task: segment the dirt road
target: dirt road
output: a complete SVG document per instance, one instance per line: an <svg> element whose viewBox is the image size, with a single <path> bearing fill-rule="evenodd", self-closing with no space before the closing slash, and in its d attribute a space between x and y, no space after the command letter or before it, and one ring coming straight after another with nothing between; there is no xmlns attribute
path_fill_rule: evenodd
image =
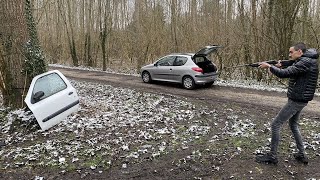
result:
<svg viewBox="0 0 320 180"><path fill-rule="evenodd" d="M88 81L95 81L115 86L122 87L131 88L147 92L157 93L164 94L170 94L190 98L198 99L206 101L209 103L224 102L231 102L243 104L250 107L271 108L277 111L286 103L287 99L286 94L278 92L239 88L229 87L225 87L214 85L209 88L200 88L193 90L187 90L183 89L178 85L158 82L154 84L148 84L143 82L140 77L136 76L125 75L94 71L80 70L64 68L51 67L52 70L56 69L60 71L69 78L74 79ZM303 111L316 115L320 115L320 97L315 97L313 101L309 102L308 106Z"/></svg>

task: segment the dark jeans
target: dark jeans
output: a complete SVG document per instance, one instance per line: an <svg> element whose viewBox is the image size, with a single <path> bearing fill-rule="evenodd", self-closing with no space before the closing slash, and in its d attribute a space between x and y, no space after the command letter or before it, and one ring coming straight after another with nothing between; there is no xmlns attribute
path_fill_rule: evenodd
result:
<svg viewBox="0 0 320 180"><path fill-rule="evenodd" d="M299 151L299 153L303 154L304 152L304 148L302 139L298 126L299 117L302 110L307 104L307 103L300 102L296 102L289 99L286 105L282 108L274 120L273 120L271 128L272 132L271 147L271 153L275 155L276 155L280 137L280 131L282 124L288 120L289 120L289 125L295 139L297 147Z"/></svg>

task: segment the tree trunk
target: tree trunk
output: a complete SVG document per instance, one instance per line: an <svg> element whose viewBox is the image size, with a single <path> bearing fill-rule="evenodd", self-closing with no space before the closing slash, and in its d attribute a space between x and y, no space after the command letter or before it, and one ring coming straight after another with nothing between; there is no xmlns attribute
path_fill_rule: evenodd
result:
<svg viewBox="0 0 320 180"><path fill-rule="evenodd" d="M310 3L309 0L304 0L303 3L302 18L302 25L301 29L302 27L301 37L302 35L301 39L306 39L308 31L308 28L312 23L313 22L308 20L309 4Z"/></svg>
<svg viewBox="0 0 320 180"><path fill-rule="evenodd" d="M87 1L88 4L86 4L87 8L86 12L84 17L86 17L86 24L85 43L84 58L86 63L89 67L93 67L92 50L91 45L92 47L91 32L92 27L91 27L93 19L92 18L92 1Z"/></svg>
<svg viewBox="0 0 320 180"><path fill-rule="evenodd" d="M177 19L176 21L177 15L177 11L176 13L177 5L177 0L171 0L171 27L170 25L171 31L171 35L173 42L173 50L174 52L178 52L179 50L178 44L177 31Z"/></svg>
<svg viewBox="0 0 320 180"><path fill-rule="evenodd" d="M58 8L63 19L65 26L67 35L68 43L69 48L72 60L74 66L79 66L79 61L77 53L76 44L75 42L74 27L72 15L71 6L70 1L67 1L67 12L68 14L66 18L66 13L64 8L63 10L63 7L64 5L62 0L60 0L58 4ZM69 25L70 31L68 28L68 23L69 21Z"/></svg>
<svg viewBox="0 0 320 180"><path fill-rule="evenodd" d="M31 5L29 0L22 1L20 0L2 0L0 3L0 20L1 24L0 33L0 39L1 43L0 50L0 69L1 81L0 85L4 101L4 105L16 108L20 108L24 106L24 102L23 101L27 92L30 82L34 76L45 71L46 71L44 60L41 52L39 43L31 10Z"/></svg>
<svg viewBox="0 0 320 180"><path fill-rule="evenodd" d="M252 27L253 45L253 53L252 57L253 61L262 61L260 60L261 56L259 54L259 42L258 33L257 16L257 0L251 0L252 18L252 24L251 29ZM260 81L264 78L263 77L262 71L258 71L252 70L253 75L256 71L256 77L258 81Z"/></svg>
<svg viewBox="0 0 320 180"><path fill-rule="evenodd" d="M249 64L251 63L250 50L250 39L248 25L246 23L247 21L245 20L246 16L245 15L244 4L244 0L241 0L239 5L240 19L242 31L244 32L243 36L243 40L242 45L243 43L244 58L245 64ZM245 69L245 77L250 77L251 73L251 71L247 66Z"/></svg>
<svg viewBox="0 0 320 180"><path fill-rule="evenodd" d="M111 10L110 1L107 1L105 5L103 6L102 2L99 3L101 3L99 9L101 15L104 14L100 20L100 39L102 54L103 62L102 67L103 65L103 71L106 71L106 67L108 62L107 50L107 46L106 42L108 35L111 30L112 25L112 21L110 17L111 15ZM107 24L109 24L109 20L110 20L110 24L109 31L107 29ZM102 12L102 8L100 7L104 7L103 13Z"/></svg>

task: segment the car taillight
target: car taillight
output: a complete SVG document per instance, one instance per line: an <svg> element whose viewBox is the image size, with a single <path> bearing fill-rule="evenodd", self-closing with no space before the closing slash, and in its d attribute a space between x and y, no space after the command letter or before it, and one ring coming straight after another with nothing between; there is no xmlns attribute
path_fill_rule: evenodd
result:
<svg viewBox="0 0 320 180"><path fill-rule="evenodd" d="M198 67L193 67L192 70L194 71L203 73L203 69Z"/></svg>

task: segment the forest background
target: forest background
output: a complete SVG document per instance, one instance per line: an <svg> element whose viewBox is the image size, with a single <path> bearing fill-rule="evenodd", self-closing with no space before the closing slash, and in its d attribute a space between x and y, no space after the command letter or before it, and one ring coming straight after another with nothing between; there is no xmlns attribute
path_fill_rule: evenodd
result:
<svg viewBox="0 0 320 180"><path fill-rule="evenodd" d="M62 64L70 66L84 66L105 69L110 68L120 71L124 69L132 70L138 73L141 66L148 64L165 55L178 52L195 52L207 45L220 45L225 47L211 58L218 67L221 73L219 77L223 79L232 79L236 78L271 82L276 77L268 75L266 71L248 67L240 68L225 68L239 65L262 61L288 58L288 48L296 42L305 42L308 47L319 49L320 45L320 0L173 0L23 0L0 0L0 21L2 25L0 29L0 86L5 104L16 106L22 104L28 86L34 76L46 71L46 64Z"/></svg>
<svg viewBox="0 0 320 180"><path fill-rule="evenodd" d="M108 66L115 66L119 68L130 68L138 71L142 65L153 62L157 58L170 53L179 52L195 52L207 45L217 44L225 47L215 59L215 63L219 65L220 70L225 67L273 59L288 59L288 49L293 43L303 41L310 47L320 49L320 0L183 0L110 0L106 1L98 0L38 0L33 2L36 22L40 41L49 63L58 63L79 66L101 67L104 71ZM223 74L226 78L236 76L248 79L254 78L260 80L264 78L256 69L243 68L236 71L232 70Z"/></svg>

